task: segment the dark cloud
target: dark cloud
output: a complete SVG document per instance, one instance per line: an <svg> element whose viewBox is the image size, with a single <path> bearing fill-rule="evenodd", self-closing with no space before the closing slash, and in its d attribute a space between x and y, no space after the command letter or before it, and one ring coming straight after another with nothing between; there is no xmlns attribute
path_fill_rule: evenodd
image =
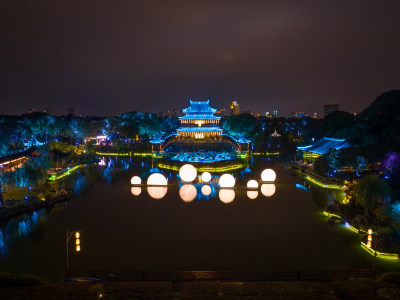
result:
<svg viewBox="0 0 400 300"><path fill-rule="evenodd" d="M321 113L323 104L338 102L343 110L358 112L363 109L380 93L392 89L399 89L400 75L400 34L399 1L151 1L31 1L3 0L0 4L0 111L7 113L21 113L32 107L49 107L57 114L65 113L68 107L75 107L78 113L103 115L135 110L156 112L186 106L189 98L198 99L210 98L215 107L227 107L230 101L238 99L244 110L262 113L276 109L286 116L292 110Z"/></svg>

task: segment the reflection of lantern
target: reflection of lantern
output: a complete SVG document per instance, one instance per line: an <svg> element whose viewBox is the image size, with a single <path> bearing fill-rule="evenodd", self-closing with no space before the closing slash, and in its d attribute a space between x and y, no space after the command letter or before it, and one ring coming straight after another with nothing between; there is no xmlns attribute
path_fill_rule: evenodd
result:
<svg viewBox="0 0 400 300"><path fill-rule="evenodd" d="M261 187L261 192L264 196L269 197L270 197L274 195L276 190L275 184L262 184Z"/></svg>
<svg viewBox="0 0 400 300"><path fill-rule="evenodd" d="M204 185L203 187L202 185L201 192L204 196L206 196L210 195L212 191L210 186L208 185Z"/></svg>
<svg viewBox="0 0 400 300"><path fill-rule="evenodd" d="M148 194L154 199L159 199L163 198L166 194L168 189L167 187L160 187L151 186L147 187Z"/></svg>
<svg viewBox="0 0 400 300"><path fill-rule="evenodd" d="M141 194L141 187L132 187L131 189L131 193L135 196L137 196Z"/></svg>
<svg viewBox="0 0 400 300"><path fill-rule="evenodd" d="M134 185L140 185L141 183L141 178L138 176L133 176L131 179L131 184Z"/></svg>
<svg viewBox="0 0 400 300"><path fill-rule="evenodd" d="M181 199L185 202L190 202L194 200L197 194L197 191L194 185L190 184L185 184L180 188L179 193L179 195Z"/></svg>
<svg viewBox="0 0 400 300"><path fill-rule="evenodd" d="M372 236L370 235L368 235L368 241L372 241Z"/></svg>
<svg viewBox="0 0 400 300"><path fill-rule="evenodd" d="M168 184L166 179L165 176L159 173L154 173L150 175L147 180L147 185L154 185L165 186Z"/></svg>
<svg viewBox="0 0 400 300"><path fill-rule="evenodd" d="M196 178L197 174L197 172L194 166L189 164L186 164L182 166L179 171L179 175L182 181L187 182L191 182Z"/></svg>
<svg viewBox="0 0 400 300"><path fill-rule="evenodd" d="M367 243L367 247L371 248L371 242L369 240Z"/></svg>
<svg viewBox="0 0 400 300"><path fill-rule="evenodd" d="M257 189L258 187L258 182L255 180L249 180L247 183L247 188L250 189Z"/></svg>
<svg viewBox="0 0 400 300"><path fill-rule="evenodd" d="M210 181L212 176L211 175L209 172L204 172L201 176L203 182L208 182Z"/></svg>
<svg viewBox="0 0 400 300"><path fill-rule="evenodd" d="M270 169L266 169L262 172L261 176L261 180L265 182L274 182L276 178L276 174L274 170Z"/></svg>
<svg viewBox="0 0 400 300"><path fill-rule="evenodd" d="M258 191L254 191L253 189L253 191L249 190L248 192L247 190L247 195L249 199L256 199L258 196Z"/></svg>
<svg viewBox="0 0 400 300"><path fill-rule="evenodd" d="M368 234L371 235L372 235L372 229L368 229Z"/></svg>
<svg viewBox="0 0 400 300"><path fill-rule="evenodd" d="M226 203L231 203L234 199L235 198L235 194L234 190L228 189L221 189L219 192L219 198L222 202L228 204Z"/></svg>
<svg viewBox="0 0 400 300"><path fill-rule="evenodd" d="M221 188L233 188L235 184L235 178L230 174L224 174L220 177L219 182L219 184Z"/></svg>

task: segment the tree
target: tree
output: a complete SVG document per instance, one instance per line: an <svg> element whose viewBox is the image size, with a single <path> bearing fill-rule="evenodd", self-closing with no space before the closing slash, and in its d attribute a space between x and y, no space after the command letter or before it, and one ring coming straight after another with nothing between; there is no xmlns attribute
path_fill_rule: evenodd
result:
<svg viewBox="0 0 400 300"><path fill-rule="evenodd" d="M358 156L356 157L355 168L357 176L359 176L361 171L365 170L367 163L366 159L362 156Z"/></svg>
<svg viewBox="0 0 400 300"><path fill-rule="evenodd" d="M256 120L254 116L248 113L241 113L243 114L234 115L230 116L227 120L224 121L223 126L224 130L225 130L231 135L237 138L241 137L244 133L247 136L251 135L254 133L256 126Z"/></svg>
<svg viewBox="0 0 400 300"><path fill-rule="evenodd" d="M366 215L372 213L376 207L378 203L384 203L386 198L390 195L391 189L389 185L385 182L377 175L373 174L360 179L355 183L354 188L354 195L356 199L356 204L360 206L364 209Z"/></svg>
<svg viewBox="0 0 400 300"><path fill-rule="evenodd" d="M314 172L320 175L324 176L328 173L329 169L329 164L328 159L324 156L320 156L315 160L314 167Z"/></svg>

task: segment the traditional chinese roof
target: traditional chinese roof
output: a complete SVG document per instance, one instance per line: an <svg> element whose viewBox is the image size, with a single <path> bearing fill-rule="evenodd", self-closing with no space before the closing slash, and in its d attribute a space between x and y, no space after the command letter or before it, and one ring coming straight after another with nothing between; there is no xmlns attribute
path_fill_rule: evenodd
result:
<svg viewBox="0 0 400 300"><path fill-rule="evenodd" d="M349 142L348 144L345 139L337 139L324 137L315 143L311 145L301 147L297 147L298 149L303 151L315 153L323 155L323 154L327 153L330 149L334 149L338 150L338 149L350 147L350 146Z"/></svg>
<svg viewBox="0 0 400 300"><path fill-rule="evenodd" d="M159 144L164 142L165 141L158 136L157 135L154 139L150 140L150 143L155 144Z"/></svg>
<svg viewBox="0 0 400 300"><path fill-rule="evenodd" d="M237 142L241 144L245 144L250 143L250 140L246 139L244 134L244 132L242 136Z"/></svg>
<svg viewBox="0 0 400 300"><path fill-rule="evenodd" d="M190 105L189 107L182 110L182 112L186 114L185 116L181 117L178 118L183 119L219 119L222 117L214 116L214 113L218 112L217 111L217 109L211 108L209 104L209 100L205 101L196 101L190 100Z"/></svg>
<svg viewBox="0 0 400 300"><path fill-rule="evenodd" d="M275 129L274 133L273 133L269 136L276 137L280 137L281 135L277 133L276 129Z"/></svg>

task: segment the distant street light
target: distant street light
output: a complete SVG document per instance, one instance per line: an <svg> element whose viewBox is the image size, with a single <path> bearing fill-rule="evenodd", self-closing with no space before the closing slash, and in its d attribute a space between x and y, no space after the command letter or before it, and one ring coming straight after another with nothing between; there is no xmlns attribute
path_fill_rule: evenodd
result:
<svg viewBox="0 0 400 300"><path fill-rule="evenodd" d="M374 256L373 273L373 279L375 282L376 272L376 258L377 254L376 250L377 242L377 238L375 235L374 243L374 249L373 247L374 252ZM373 232L372 229L368 229L368 240L367 245L370 249L372 246L372 242L373 240L372 235L374 234L376 235L378 233Z"/></svg>
<svg viewBox="0 0 400 300"><path fill-rule="evenodd" d="M75 235L75 241L76 247L75 249L78 253L81 249L80 242L81 244L80 237L80 231L68 231L67 229L66 236L66 274L68 277L69 265L69 242L73 235Z"/></svg>

